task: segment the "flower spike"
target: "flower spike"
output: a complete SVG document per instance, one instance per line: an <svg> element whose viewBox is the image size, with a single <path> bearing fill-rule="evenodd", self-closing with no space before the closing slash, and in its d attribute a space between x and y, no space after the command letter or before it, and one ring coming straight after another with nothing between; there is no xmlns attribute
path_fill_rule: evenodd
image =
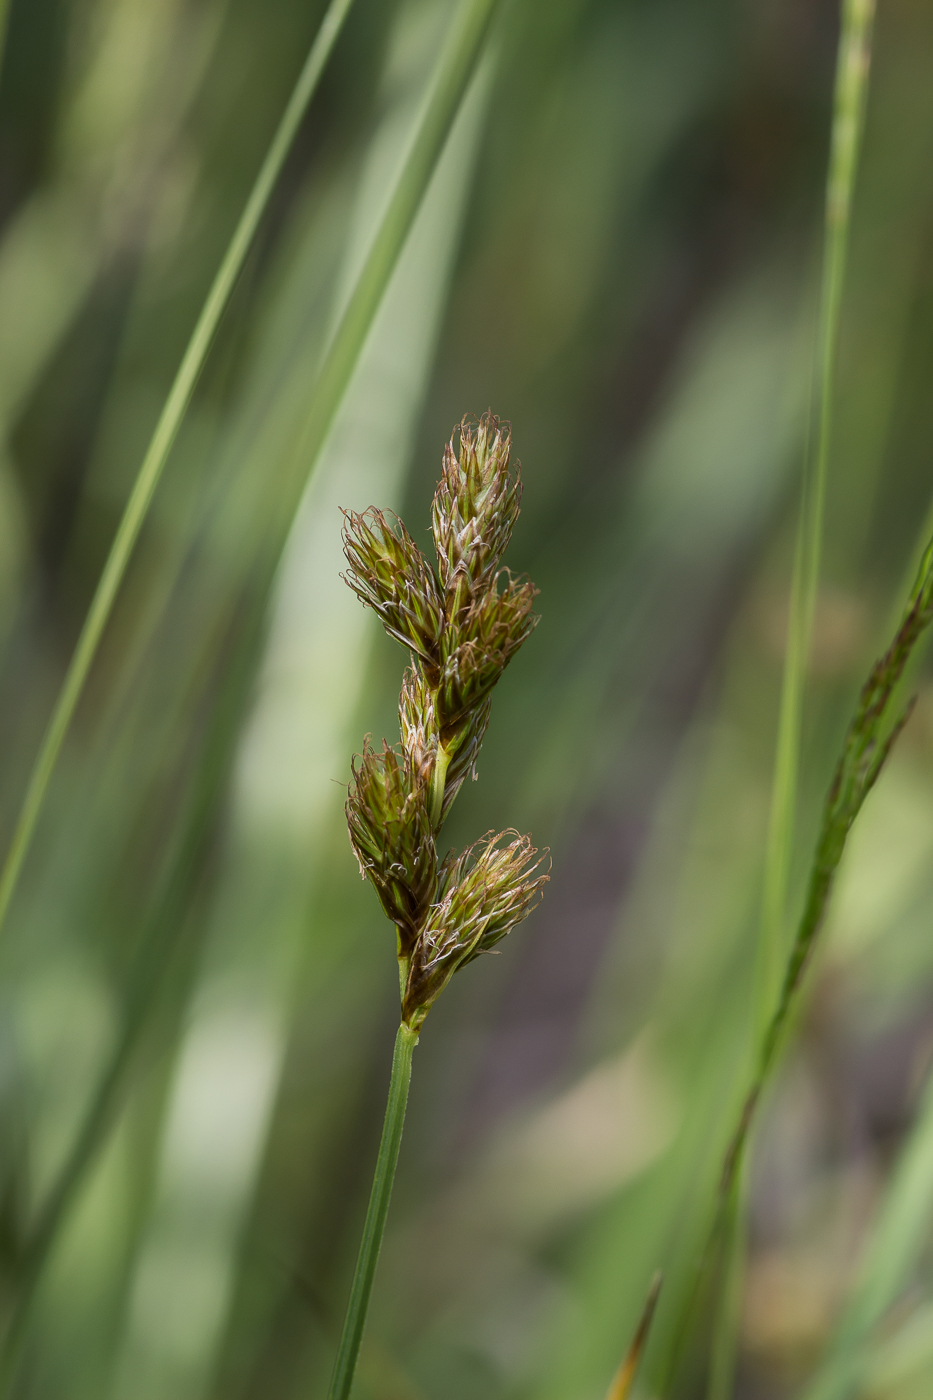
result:
<svg viewBox="0 0 933 1400"><path fill-rule="evenodd" d="M549 874L540 871L544 862L527 837L512 832L486 837L452 861L443 874L447 892L431 909L411 959L403 1005L403 1017L407 1024L417 1028L454 973L484 952L491 951L538 903ZM511 834L515 838L503 848L498 844Z"/></svg>
<svg viewBox="0 0 933 1400"><path fill-rule="evenodd" d="M509 473L511 430L488 412L473 429L463 420L457 453L452 439L444 453L442 478L435 493L432 526L438 561L437 572L423 556L402 521L374 508L360 514L345 511L344 544L348 564L347 583L379 616L386 631L409 649L413 663L405 674L399 701L401 749L374 750L367 741L352 774L347 806L350 839L363 875L371 880L389 919L396 925L403 1022L414 1034L454 973L500 941L537 904L548 875L529 838L514 832L488 836L461 854L438 859L436 837L467 774L476 775L476 762L490 717L493 690L510 660L538 623L531 607L538 590L528 580L514 580L499 566L518 517L521 498L520 472Z"/></svg>

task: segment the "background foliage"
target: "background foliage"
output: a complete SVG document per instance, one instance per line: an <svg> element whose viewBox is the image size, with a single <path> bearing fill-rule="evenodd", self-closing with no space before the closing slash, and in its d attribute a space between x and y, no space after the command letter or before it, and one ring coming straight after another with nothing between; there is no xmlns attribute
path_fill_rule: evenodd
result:
<svg viewBox="0 0 933 1400"><path fill-rule="evenodd" d="M536 579L543 622L498 689L478 783L464 788L447 834L457 846L489 827L517 826L553 849L553 879L542 909L501 951L458 978L422 1037L393 1206L357 1388L375 1400L597 1400L606 1392L656 1267L667 1277L641 1382L645 1394L704 1394L706 1318L684 1342L683 1309L750 1056L764 856L815 309L838 12L823 0L512 0L501 11L297 516L308 386L376 228L455 6L451 0L356 0L274 196L175 445L52 785L0 946L0 1300L8 1326L5 1385L44 1400L270 1400L324 1395L377 1143L398 994L392 936L348 849L341 787L364 732L395 739L399 654L340 581L339 508L395 507L422 539L443 443L462 414L491 408L511 421L527 492L509 563ZM0 86L0 811L7 835L117 522L192 327L324 9L312 0L9 0ZM919 1400L933 1388L933 1101L925 1087L933 1050L933 689L920 673L918 707L856 830L792 1052L768 1101L751 1168L737 1394ZM881 0L841 327L823 569L807 683L789 917L796 915L823 792L860 682L883 643L925 530L933 437L933 16L922 0ZM70 1191L41 1270L36 1238L67 1172ZM94 1149L76 1172L73 1148L96 1101Z"/></svg>

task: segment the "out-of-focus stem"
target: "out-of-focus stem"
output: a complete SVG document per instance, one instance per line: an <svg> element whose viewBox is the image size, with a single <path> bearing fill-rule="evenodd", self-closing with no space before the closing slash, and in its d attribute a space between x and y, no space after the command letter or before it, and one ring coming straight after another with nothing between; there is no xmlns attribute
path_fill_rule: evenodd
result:
<svg viewBox="0 0 933 1400"><path fill-rule="evenodd" d="M832 433L832 395L851 214L869 76L875 0L844 0L837 60L831 145L825 203L825 227L820 310L811 416L815 427L808 430L808 441L815 439L815 452L806 449L793 572L764 881L762 917L762 963L758 1001L759 1031L767 1021L786 952L784 945L785 907L793 835L805 669L811 641L819 577L826 485Z"/></svg>
<svg viewBox="0 0 933 1400"><path fill-rule="evenodd" d="M843 0L836 68L830 156L826 183L824 237L819 322L792 581L764 873L756 996L756 1037L771 1036L775 1001L786 957L786 907L794 831L805 676L818 592L826 490L832 434L832 398L851 215L868 89L875 0ZM707 1400L728 1400L732 1390L737 1308L724 1299L717 1313ZM760 1088L746 1101L742 1123L731 1150L726 1174L735 1177L725 1192L735 1216L725 1239L729 1255L742 1250L745 1177L739 1170ZM723 1275L728 1287L738 1287L742 1260L728 1257ZM762 1072L762 1084L770 1069L770 1060Z"/></svg>

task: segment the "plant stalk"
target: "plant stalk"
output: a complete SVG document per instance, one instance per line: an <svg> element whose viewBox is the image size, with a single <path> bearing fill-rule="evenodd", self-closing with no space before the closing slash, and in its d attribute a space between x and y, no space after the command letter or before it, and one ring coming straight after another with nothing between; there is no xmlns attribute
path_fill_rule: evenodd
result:
<svg viewBox="0 0 933 1400"><path fill-rule="evenodd" d="M329 1400L348 1400L352 1387L393 1186L403 1129L411 1075L412 1056L419 1034L403 1023L399 1026L394 1049L387 1107L366 1219L329 1393Z"/></svg>

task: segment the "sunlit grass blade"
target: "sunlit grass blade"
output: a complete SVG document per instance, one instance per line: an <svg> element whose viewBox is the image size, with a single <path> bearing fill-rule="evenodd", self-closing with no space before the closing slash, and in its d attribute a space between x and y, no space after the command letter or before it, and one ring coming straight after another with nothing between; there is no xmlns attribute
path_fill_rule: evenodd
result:
<svg viewBox="0 0 933 1400"><path fill-rule="evenodd" d="M859 1392L862 1373L869 1356L873 1330L905 1286L926 1245L930 1220L933 1215L933 1080L928 1084L916 1121L890 1181L866 1249L856 1289L843 1314L827 1356L804 1394L805 1400L843 1400Z"/></svg>
<svg viewBox="0 0 933 1400"><path fill-rule="evenodd" d="M205 302L153 434L116 533L33 768L0 878L0 929L4 921L41 812L48 786L138 537L220 321L235 286L282 167L353 0L332 0L301 72Z"/></svg>
<svg viewBox="0 0 933 1400"><path fill-rule="evenodd" d="M640 1320L629 1348L607 1394L606 1400L628 1400L648 1338L663 1281L663 1275L658 1271L652 1280Z"/></svg>

